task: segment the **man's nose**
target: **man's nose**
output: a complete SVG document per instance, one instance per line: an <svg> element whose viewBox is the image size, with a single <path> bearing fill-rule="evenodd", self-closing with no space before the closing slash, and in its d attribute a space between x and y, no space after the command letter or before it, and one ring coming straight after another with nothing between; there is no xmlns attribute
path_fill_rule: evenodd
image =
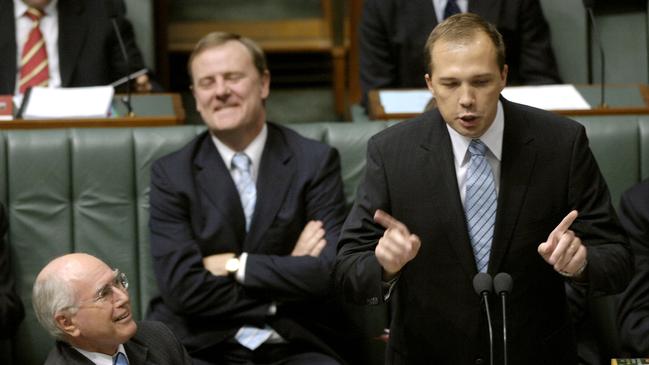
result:
<svg viewBox="0 0 649 365"><path fill-rule="evenodd" d="M470 85L464 84L460 87L460 94L459 101L460 105L464 107L468 107L472 105L474 103L475 99L474 89Z"/></svg>

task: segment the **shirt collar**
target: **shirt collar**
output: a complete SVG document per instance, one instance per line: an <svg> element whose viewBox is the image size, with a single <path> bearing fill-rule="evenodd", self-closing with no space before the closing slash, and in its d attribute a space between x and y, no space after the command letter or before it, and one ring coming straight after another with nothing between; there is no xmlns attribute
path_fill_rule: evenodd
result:
<svg viewBox="0 0 649 365"><path fill-rule="evenodd" d="M497 106L497 111L494 120L492 124L479 139L483 142L494 157L499 161L501 161L502 153L502 143L504 131L504 113L501 101L499 99ZM467 154L468 148L472 138L463 136L461 135L447 124L447 128L449 132L453 148L454 155L456 160L456 166L460 166L467 162L468 162Z"/></svg>
<svg viewBox="0 0 649 365"><path fill-rule="evenodd" d="M13 0L14 6L14 11L15 19L21 18L30 7L21 0ZM45 16L53 15L56 14L56 7L59 0L51 0L49 4L44 7Z"/></svg>
<svg viewBox="0 0 649 365"><path fill-rule="evenodd" d="M253 178L256 179L260 164L263 151L267 138L268 133L267 124L264 125L261 131L246 148L242 151L250 158L251 162ZM231 162L234 154L240 151L235 151L230 148L213 135L211 135L214 143L217 149L228 169L232 169Z"/></svg>
<svg viewBox="0 0 649 365"><path fill-rule="evenodd" d="M123 344L120 344L116 353L112 355L108 355L101 353L87 351L73 346L74 350L75 349L87 358L96 365L113 365L114 356L116 356L118 352L122 353L128 358Z"/></svg>

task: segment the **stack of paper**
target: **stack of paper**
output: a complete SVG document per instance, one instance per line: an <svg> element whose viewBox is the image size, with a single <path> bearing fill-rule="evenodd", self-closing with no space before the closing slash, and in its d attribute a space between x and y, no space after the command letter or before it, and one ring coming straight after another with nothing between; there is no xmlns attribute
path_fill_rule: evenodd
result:
<svg viewBox="0 0 649 365"><path fill-rule="evenodd" d="M107 117L113 100L114 90L112 86L94 86L92 87L64 88L54 88L38 87L32 88L30 94L24 98L23 102L27 103L23 108L22 115L23 119L43 119L66 118L100 118Z"/></svg>

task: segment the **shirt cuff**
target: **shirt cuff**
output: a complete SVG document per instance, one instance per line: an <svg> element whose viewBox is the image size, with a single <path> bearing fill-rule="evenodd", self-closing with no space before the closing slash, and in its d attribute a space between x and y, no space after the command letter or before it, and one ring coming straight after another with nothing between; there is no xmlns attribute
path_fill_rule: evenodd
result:
<svg viewBox="0 0 649 365"><path fill-rule="evenodd" d="M240 264L239 268L236 273L235 278L235 279L238 283L242 284L244 283L245 275L245 271L247 259L247 253L243 252L239 257L239 264Z"/></svg>

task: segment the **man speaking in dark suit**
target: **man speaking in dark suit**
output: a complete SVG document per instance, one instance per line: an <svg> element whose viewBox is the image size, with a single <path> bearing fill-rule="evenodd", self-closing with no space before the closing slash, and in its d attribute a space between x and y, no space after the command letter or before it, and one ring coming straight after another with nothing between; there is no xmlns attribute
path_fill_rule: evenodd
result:
<svg viewBox="0 0 649 365"><path fill-rule="evenodd" d="M3 0L0 4L0 55L0 94L23 94L27 86L72 87L107 85L116 80L145 67L141 54L136 44L132 26L119 8L123 7L123 0ZM111 22L112 11L116 19L129 59L128 69L119 46L116 33ZM141 91L150 91L151 85L148 75L141 75L135 80L136 90ZM109 4L113 10L108 9Z"/></svg>
<svg viewBox="0 0 649 365"><path fill-rule="evenodd" d="M338 364L337 356L329 343L319 336L322 323L317 323L333 287L330 275L335 261L335 246L345 213L339 158L336 150L322 143L307 139L284 127L266 121L265 101L269 94L270 75L263 52L252 40L233 34L216 32L209 34L197 43L188 64L197 109L208 128L183 148L156 161L152 166L150 204L151 249L160 295L152 300L150 318L163 321L174 330L196 361L213 364L236 364L243 363Z"/></svg>
<svg viewBox="0 0 649 365"><path fill-rule="evenodd" d="M427 36L433 28L450 14L461 12L471 12L479 15L496 26L502 35L507 49L508 85L528 85L561 83L558 70L551 43L550 31L542 11L539 0L365 0L362 20L359 29L360 80L364 101L369 90L383 88L417 88L426 86L423 77L427 68L422 57Z"/></svg>
<svg viewBox="0 0 649 365"><path fill-rule="evenodd" d="M341 235L335 275L337 285L346 297L360 303L374 304L389 300L392 313L387 358L389 364L486 364L490 354L488 328L479 296L475 294L471 281L478 272L510 274L514 281L508 304L508 349L510 364L576 364L576 352L564 291L564 280L571 280L597 294L623 291L632 274L632 259L626 238L618 225L606 185L591 152L583 125L551 113L510 102L500 96L508 75L502 38L494 26L474 14L453 15L434 29L427 42L429 72L424 78L437 101L437 108L375 135L368 144L366 175ZM493 329L502 328L502 314L492 296ZM502 349L502 332L495 330L496 350ZM495 351L495 363L502 363L503 351Z"/></svg>
<svg viewBox="0 0 649 365"><path fill-rule="evenodd" d="M105 365L190 365L191 361L184 348L169 329L161 323L144 321L137 324L132 317L127 276L116 269L112 269L96 257L87 254L73 253L56 258L46 265L37 276L33 289L33 304L37 319L46 330L57 339L56 347L52 349L45 363L47 365Z"/></svg>

